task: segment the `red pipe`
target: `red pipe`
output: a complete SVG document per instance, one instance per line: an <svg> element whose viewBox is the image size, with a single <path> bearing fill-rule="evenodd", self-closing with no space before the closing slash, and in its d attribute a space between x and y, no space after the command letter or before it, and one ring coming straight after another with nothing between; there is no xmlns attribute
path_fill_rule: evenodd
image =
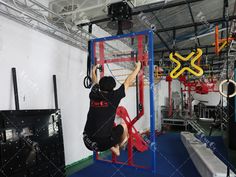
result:
<svg viewBox="0 0 236 177"><path fill-rule="evenodd" d="M137 116L133 119L129 125L129 127L132 127L144 114L144 72L143 68L142 68L139 73L138 77L139 83L139 103L142 107L142 109ZM144 64L143 58L144 54L143 50L144 52L143 43L143 36L141 35L139 36L138 37L138 53L137 60L139 61L143 61Z"/></svg>
<svg viewBox="0 0 236 177"><path fill-rule="evenodd" d="M141 71L138 76L139 83L138 88L139 86L139 104L142 105L142 109L141 112L139 112L136 118L134 118L128 126L128 131L129 135L132 136L132 126L143 116L144 112L144 80L143 76L144 72L142 67ZM130 137L129 136L128 145L128 165L133 165L133 141L132 137ZM137 59L138 61L142 61L143 57L143 36L138 36L138 48ZM138 107L137 109L139 109Z"/></svg>
<svg viewBox="0 0 236 177"><path fill-rule="evenodd" d="M132 137L133 139L132 134L132 127L129 127L128 131L130 138L129 136L128 143L128 165L133 165L131 166L135 165L133 163L133 144Z"/></svg>
<svg viewBox="0 0 236 177"><path fill-rule="evenodd" d="M136 60L137 59L130 57L126 57L128 58L121 58L111 59L107 59L103 62L106 63L116 63L119 62L117 63L122 62L135 62ZM145 53L142 57L142 58L146 58L147 53L146 55ZM96 62L99 64L100 64L100 61ZM142 59L141 61L143 61Z"/></svg>
<svg viewBox="0 0 236 177"><path fill-rule="evenodd" d="M192 87L188 86L188 106L190 114L191 117L192 114L192 109L191 96L191 88Z"/></svg>
<svg viewBox="0 0 236 177"><path fill-rule="evenodd" d="M102 72L100 72L100 78L104 77L104 59L105 61L104 55L105 57L104 51L105 53L104 48L104 42L102 41L103 42L99 42L99 55L100 59L98 63L99 64L101 64L102 68Z"/></svg>
<svg viewBox="0 0 236 177"><path fill-rule="evenodd" d="M168 85L169 97L169 108L168 117L171 117L173 113L172 104L172 89L171 84L172 86L172 81L170 81L172 80L168 81Z"/></svg>
<svg viewBox="0 0 236 177"><path fill-rule="evenodd" d="M219 29L218 25L216 25L215 30L215 52L218 56L219 54Z"/></svg>

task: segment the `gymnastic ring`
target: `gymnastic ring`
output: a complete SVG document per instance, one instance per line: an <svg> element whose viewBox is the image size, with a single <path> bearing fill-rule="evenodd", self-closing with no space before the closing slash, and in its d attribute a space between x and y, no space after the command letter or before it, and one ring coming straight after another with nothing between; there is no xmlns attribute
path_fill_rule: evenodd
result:
<svg viewBox="0 0 236 177"><path fill-rule="evenodd" d="M223 86L222 88L223 84L225 84L227 82L233 83L236 89L236 86L236 82L233 80L229 79L229 80L226 79L222 81L219 85L219 92L222 96L227 97L228 97L228 95L223 93ZM236 90L235 91L233 94L229 95L229 98L234 97L236 94Z"/></svg>
<svg viewBox="0 0 236 177"><path fill-rule="evenodd" d="M92 86L92 80L90 76L86 76L84 79L84 87L88 89L90 89Z"/></svg>

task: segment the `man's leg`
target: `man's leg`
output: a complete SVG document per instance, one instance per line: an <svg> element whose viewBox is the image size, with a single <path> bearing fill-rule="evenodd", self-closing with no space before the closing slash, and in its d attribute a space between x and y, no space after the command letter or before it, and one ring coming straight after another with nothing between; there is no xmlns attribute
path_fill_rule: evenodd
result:
<svg viewBox="0 0 236 177"><path fill-rule="evenodd" d="M117 144L116 146L114 146L111 148L109 149L117 156L121 155L120 154L120 148Z"/></svg>
<svg viewBox="0 0 236 177"><path fill-rule="evenodd" d="M122 134L120 143L115 146L114 146L111 148L109 149L117 156L121 155L120 154L120 147L122 147L127 141L129 136L128 135L128 129L126 124L124 123L119 124L122 126L124 131L123 130L123 134Z"/></svg>
<svg viewBox="0 0 236 177"><path fill-rule="evenodd" d="M121 140L121 141L119 145L121 147L126 143L129 137L128 132L128 128L126 124L125 123L121 123L123 124L119 124L123 127L124 131L122 135Z"/></svg>

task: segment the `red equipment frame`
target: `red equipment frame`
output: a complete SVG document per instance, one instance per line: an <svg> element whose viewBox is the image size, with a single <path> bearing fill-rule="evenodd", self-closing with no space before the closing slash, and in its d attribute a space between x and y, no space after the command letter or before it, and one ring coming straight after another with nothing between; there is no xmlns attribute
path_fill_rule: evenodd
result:
<svg viewBox="0 0 236 177"><path fill-rule="evenodd" d="M138 112L137 116L133 119L131 120L128 115L128 113L124 111L125 110L120 107L118 108L117 113L120 117L128 117L130 121L126 121L128 129L129 134L128 145L128 166L132 166L136 168L140 168L147 169L147 167L134 164L133 155L133 147L138 144L135 144L134 139L137 139L142 145L147 147L147 145L140 135L138 135L138 132L133 133L132 130L134 130L134 125L144 114L144 71L143 67L142 67L139 73L138 78L138 92L139 90L138 102L141 107ZM100 73L100 78L104 76L104 65L109 63L130 62L136 62L136 60L141 62L142 66L146 66L148 62L148 53L145 53L144 50L143 42L146 36L142 35L138 35L137 37L138 45L138 50L137 55L136 57L118 58L109 59L105 59L105 54L104 41L96 42L98 43L99 51L99 60L97 60L96 53L96 45L94 45L94 52L93 50L95 60L95 64L99 64L103 67ZM106 162L110 162L118 164L127 165L125 162L122 162L118 161L116 156L112 153L112 160L106 160L99 158L98 152L97 154L96 152L96 160L98 160ZM141 147L143 150L147 150L149 148ZM131 39L132 41L132 36Z"/></svg>

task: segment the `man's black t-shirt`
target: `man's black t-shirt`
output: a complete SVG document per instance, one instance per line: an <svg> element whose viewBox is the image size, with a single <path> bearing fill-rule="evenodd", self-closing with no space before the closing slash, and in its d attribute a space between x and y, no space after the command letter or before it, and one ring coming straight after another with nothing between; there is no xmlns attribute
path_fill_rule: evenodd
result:
<svg viewBox="0 0 236 177"><path fill-rule="evenodd" d="M112 128L114 124L115 114L116 116L116 110L119 104L121 99L125 97L125 89L123 83L120 87L120 88L111 92L103 92L99 90L99 85L97 84L95 85L94 85L91 91L89 96L90 98L90 108L87 117L87 121L85 126L85 130L84 130L88 136L98 138L105 138L111 136Z"/></svg>

